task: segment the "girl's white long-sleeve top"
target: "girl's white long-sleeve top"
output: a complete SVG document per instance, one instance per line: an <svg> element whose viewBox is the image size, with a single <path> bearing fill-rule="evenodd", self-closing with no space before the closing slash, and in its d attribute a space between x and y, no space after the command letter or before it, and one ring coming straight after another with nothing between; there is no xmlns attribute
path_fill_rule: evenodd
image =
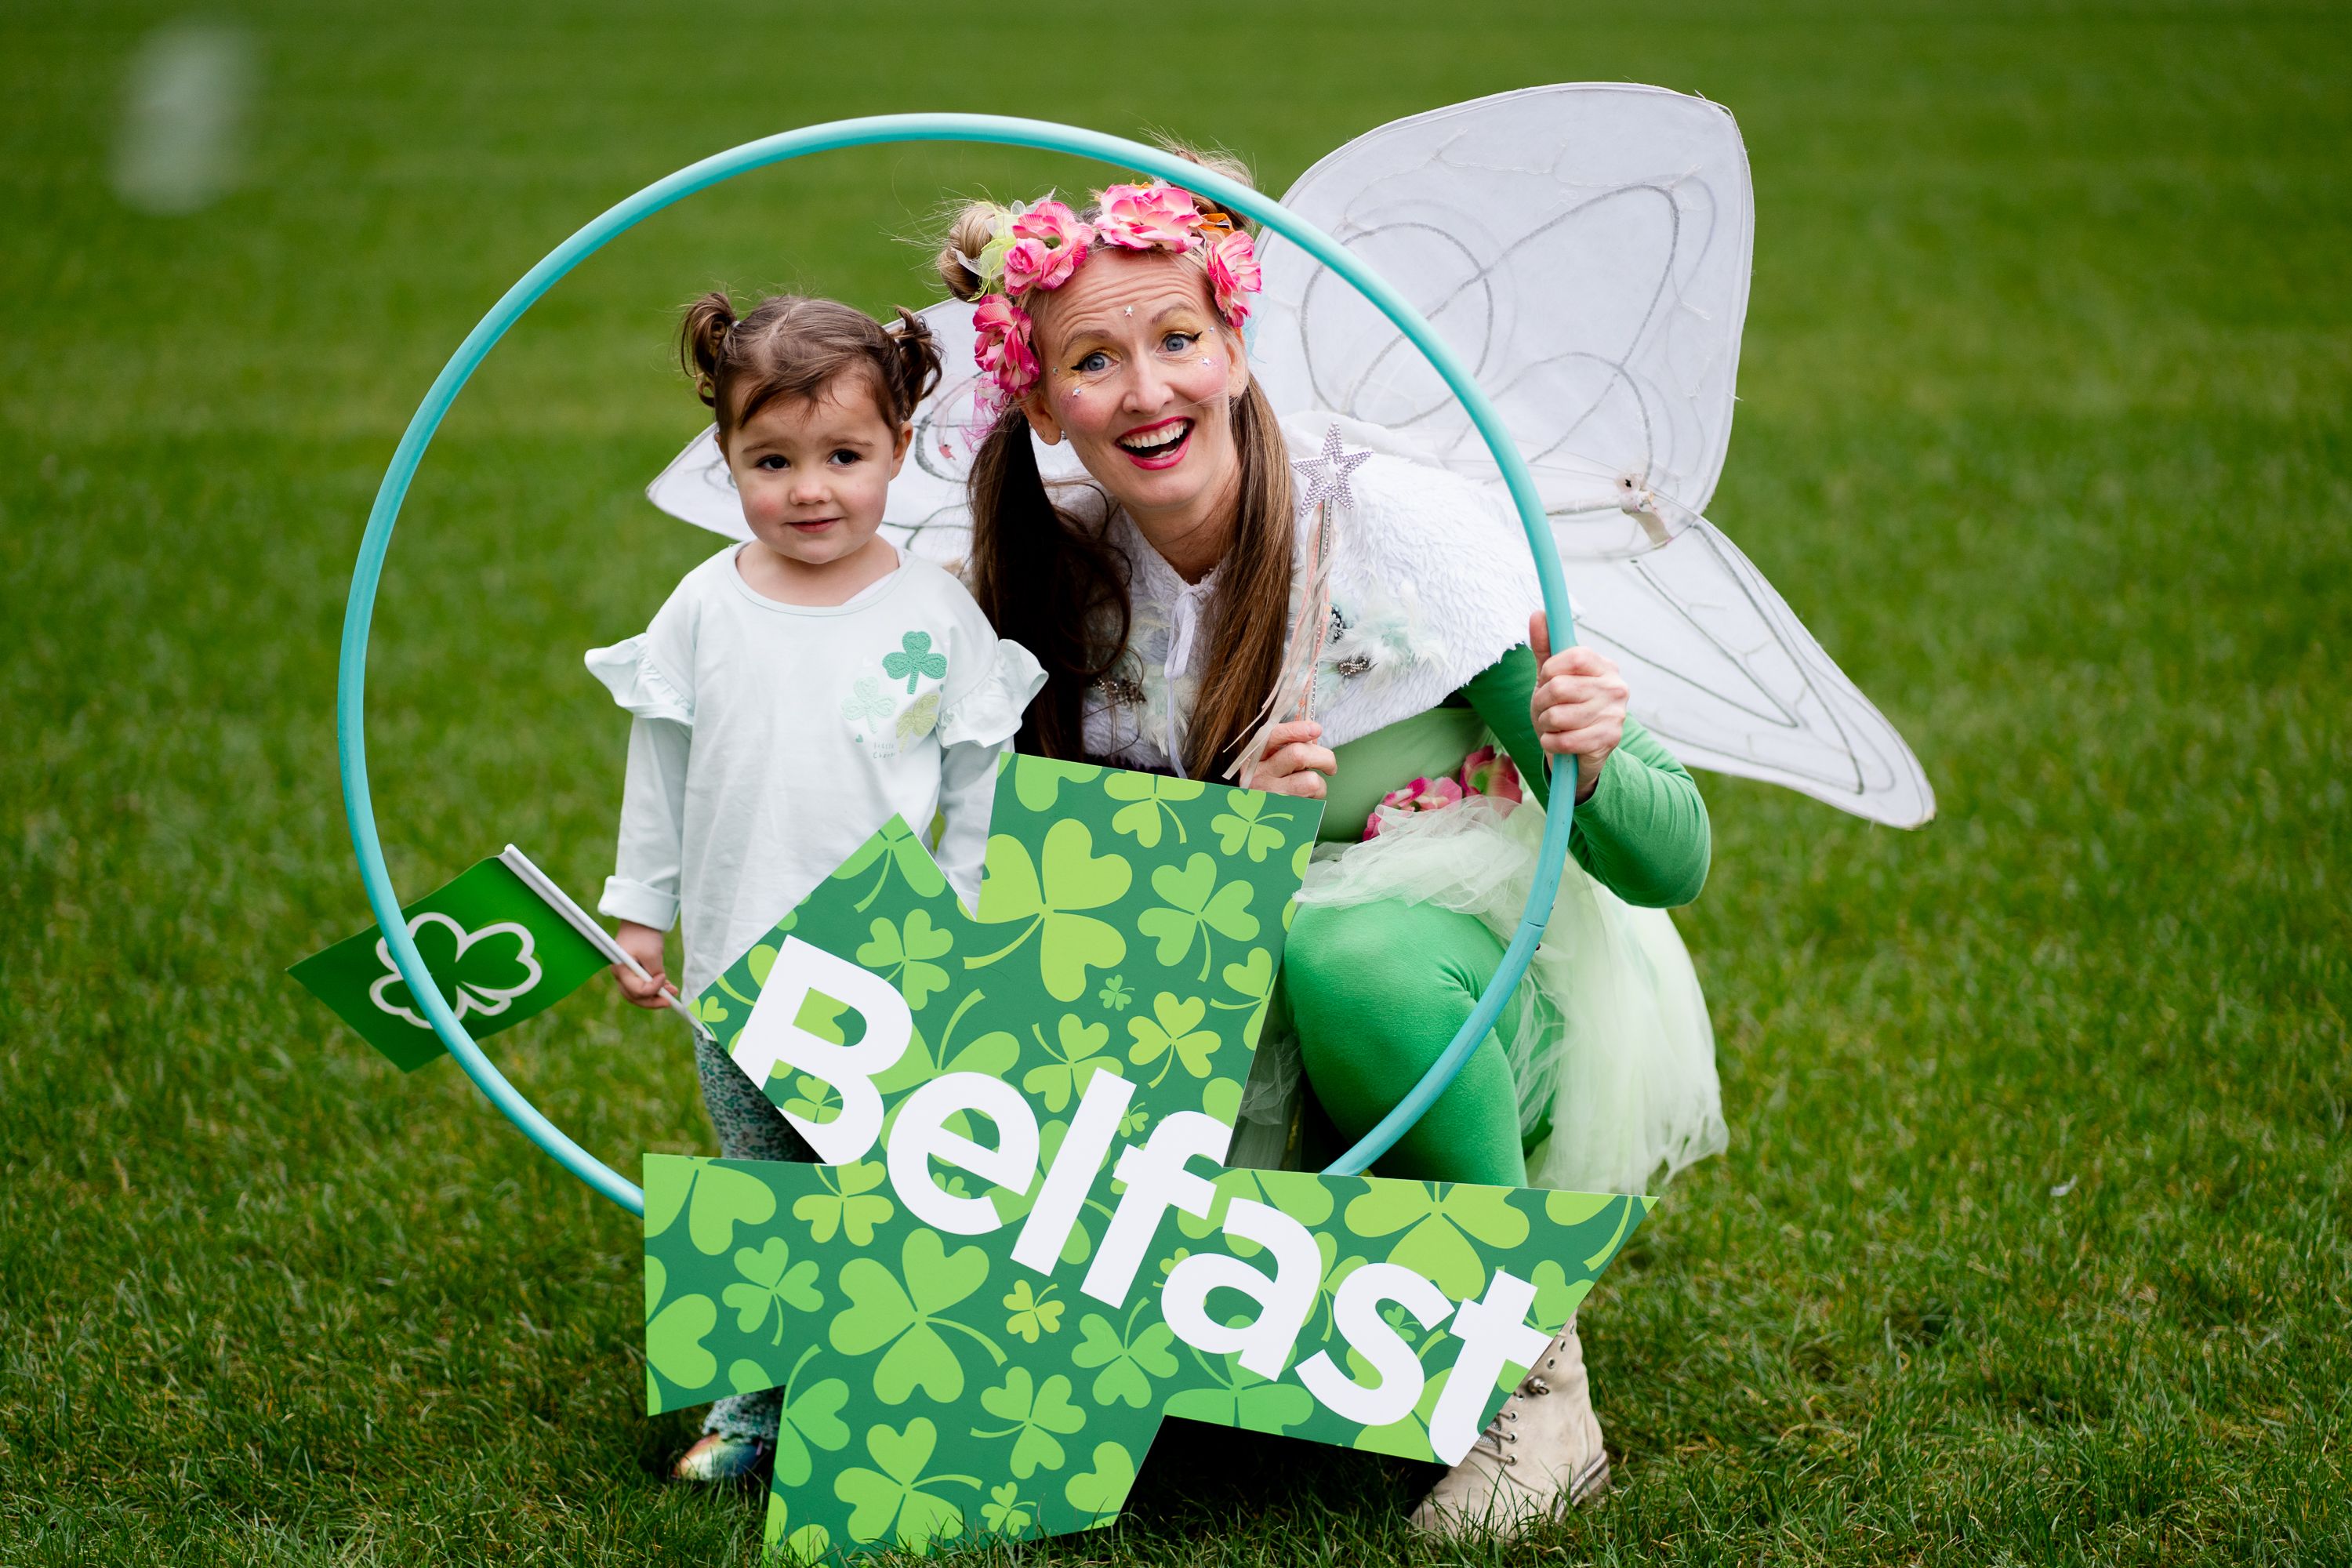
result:
<svg viewBox="0 0 2352 1568"><path fill-rule="evenodd" d="M684 994L694 997L895 815L928 842L935 818L941 824L935 858L967 908L976 904L997 767L1045 674L1025 647L997 637L963 586L940 567L901 552L898 569L841 606L794 606L763 597L741 579L732 543L687 575L642 635L585 655L588 668L633 716L615 868L597 907L605 915L666 930L684 915Z"/></svg>

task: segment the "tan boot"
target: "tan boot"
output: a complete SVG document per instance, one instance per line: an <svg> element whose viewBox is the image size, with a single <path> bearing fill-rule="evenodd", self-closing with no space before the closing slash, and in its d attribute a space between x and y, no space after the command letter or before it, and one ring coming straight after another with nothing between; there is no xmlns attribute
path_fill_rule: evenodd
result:
<svg viewBox="0 0 2352 1568"><path fill-rule="evenodd" d="M1601 1428L1593 1411L1580 1340L1572 1318L1464 1458L1432 1489L1409 1518L1412 1528L1450 1538L1486 1532L1506 1540L1516 1538L1527 1524L1590 1500L1608 1486L1608 1462Z"/></svg>

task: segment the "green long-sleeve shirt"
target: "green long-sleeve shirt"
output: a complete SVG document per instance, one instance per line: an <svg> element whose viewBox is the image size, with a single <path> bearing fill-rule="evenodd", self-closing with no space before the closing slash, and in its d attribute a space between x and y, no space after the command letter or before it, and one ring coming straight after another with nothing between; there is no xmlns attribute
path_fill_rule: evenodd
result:
<svg viewBox="0 0 2352 1568"><path fill-rule="evenodd" d="M1619 748L1608 758L1594 793L1576 807L1570 850L1582 868L1631 904L1668 908L1695 900L1705 883L1712 842L1705 804L1691 775L1657 739L1629 716ZM1538 668L1531 650L1523 645L1471 679L1446 702L1337 747L1338 772L1329 787L1320 836L1329 841L1354 841L1383 795L1416 778L1456 774L1465 757L1491 733L1511 756L1535 799L1548 799L1548 759L1538 742L1529 708Z"/></svg>

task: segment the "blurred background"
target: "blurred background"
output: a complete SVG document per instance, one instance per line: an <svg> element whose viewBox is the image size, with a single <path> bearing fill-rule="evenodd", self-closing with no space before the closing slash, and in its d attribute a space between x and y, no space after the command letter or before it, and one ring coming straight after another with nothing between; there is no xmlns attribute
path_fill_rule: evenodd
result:
<svg viewBox="0 0 2352 1568"><path fill-rule="evenodd" d="M613 202L690 160L779 129L857 113L971 109L1224 144L1276 193L1323 152L1395 116L1536 82L1622 79L1706 95L1738 117L1757 184L1755 277L1730 460L1710 509L1925 761L1942 816L1906 836L1767 787L1705 776L1717 842L1707 893L1680 918L1714 1007L1733 1148L1677 1182L1583 1318L1619 1488L1511 1561L2295 1563L2352 1560L2344 1476L2352 1247L2347 1237L2352 719L2352 21L2326 5L225 5L210 10L16 0L0 17L0 1561L249 1563L751 1561L760 1502L679 1491L658 1479L688 1424L636 1415L640 1273L634 1222L547 1164L445 1063L402 1079L280 973L367 919L344 834L331 732L335 641L362 522L405 418L468 327L544 251ZM706 287L816 289L875 309L937 297L925 258L951 197L1102 183L1091 164L926 146L828 156L734 180L625 235L535 307L467 388L423 468L389 563L370 670L373 777L395 883L412 897L512 838L581 895L609 869L625 725L578 657L636 628L712 540L651 510L641 487L706 418L674 363L676 308ZM1169 1428L1121 1528L1024 1554L1126 1563L1424 1560L1395 1518L1427 1476L1400 1463ZM552 1118L613 1164L709 1143L681 1033L597 985L490 1048Z"/></svg>

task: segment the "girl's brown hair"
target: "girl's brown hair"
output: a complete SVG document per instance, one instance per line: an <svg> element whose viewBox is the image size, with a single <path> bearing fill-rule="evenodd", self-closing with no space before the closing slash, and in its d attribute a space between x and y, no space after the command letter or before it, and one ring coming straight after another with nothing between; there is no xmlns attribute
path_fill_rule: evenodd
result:
<svg viewBox="0 0 2352 1568"><path fill-rule="evenodd" d="M974 596L999 633L1028 647L1047 670L1047 685L1024 717L1018 745L1034 754L1067 759L1084 757L1083 718L1087 689L1108 677L1126 650L1132 614L1124 561L1097 529L1055 507L1039 477L1028 421L1017 405L1006 410L982 443L970 477L974 545L969 572ZM1214 657L1195 692L1181 763L1190 777L1213 777L1255 730L1278 677L1290 617L1295 535L1291 471L1274 409L1254 378L1233 407L1233 429L1241 465L1235 519L1209 616ZM941 276L959 299L975 299L979 282L956 254L975 255L987 242L992 209L975 205L957 216L939 260ZM1177 154L1244 182L1248 171L1235 160L1164 142ZM1238 216L1196 195L1201 209L1238 224Z"/></svg>
<svg viewBox="0 0 2352 1568"><path fill-rule="evenodd" d="M895 433L940 377L940 351L926 324L901 308L896 324L887 327L861 311L835 301L801 296L770 296L739 319L727 294L714 290L687 307L679 334L680 358L702 402L714 410L722 450L740 426L771 402L818 400L844 375L860 378Z"/></svg>

